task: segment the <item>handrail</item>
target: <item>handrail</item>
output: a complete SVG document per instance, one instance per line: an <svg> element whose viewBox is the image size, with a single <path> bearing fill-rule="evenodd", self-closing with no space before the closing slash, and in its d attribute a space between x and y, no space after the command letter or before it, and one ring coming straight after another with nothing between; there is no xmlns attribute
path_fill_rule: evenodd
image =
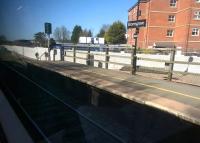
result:
<svg viewBox="0 0 200 143"><path fill-rule="evenodd" d="M111 61L107 62L102 60L99 60L91 59L91 61L100 62L104 63L108 63L118 65L126 66L130 66L131 64L122 63L114 62L109 62ZM77 59L88 60L87 58L79 57L76 56ZM72 56L66 56L69 57L74 57Z"/></svg>
<svg viewBox="0 0 200 143"><path fill-rule="evenodd" d="M120 45L107 45L103 44L105 45L95 44L88 44L82 43L84 44L74 44L62 45L65 47L73 47L71 48L76 47L82 47L86 48L90 47L95 48L100 48L107 49L105 48L114 49L134 49L134 47L130 45L125 45L127 44L123 45L118 44ZM178 49L170 48L153 48L148 50L157 51L167 51L176 50Z"/></svg>
<svg viewBox="0 0 200 143"><path fill-rule="evenodd" d="M23 78L25 79L36 86L37 87L39 88L46 93L54 98L58 101L63 104L70 109L78 114L80 114L78 115L85 119L89 122L94 125L100 129L105 133L111 136L116 140L120 142L125 143L125 141L111 132L105 129L99 124L90 119L81 113L81 112L74 108L70 105L64 102L60 99L57 97L52 93L46 89L44 88L40 85L34 81L30 79L26 76L14 69L10 67L9 66L10 70L11 70L18 74L19 75Z"/></svg>
<svg viewBox="0 0 200 143"><path fill-rule="evenodd" d="M173 61L175 62L168 60L157 59L149 58L142 58L144 57L137 56L137 60L153 61L156 62L162 62L170 64L187 64L189 63L185 61ZM131 57L126 56L116 55L108 54L110 55L95 53L92 52L90 53L85 52L87 51L83 52L79 52L81 51L77 52L76 50L76 53L88 55L95 55L104 56L115 57L124 58L131 59ZM192 65L200 65L200 63L198 62L191 62L188 64ZM73 53L73 51L72 51L68 51L66 52ZM82 58L80 57L75 57L80 59ZM67 57L72 57L68 55L67 55Z"/></svg>
<svg viewBox="0 0 200 143"><path fill-rule="evenodd" d="M155 59L149 58L137 57L137 60L151 61L156 62L162 62L170 64L185 64L196 65L200 65L200 63L196 62L192 62L180 61L176 61L172 62L169 60L165 60ZM90 54L86 53L84 53L82 54L89 55L95 55L106 56L115 57L124 58L131 59L131 57L124 56L112 55L98 54L88 53ZM87 60L87 58L80 57L76 56L77 59L82 59ZM75 56L71 56L67 55L66 57L73 57ZM120 63L114 62L116 64L122 64L124 63ZM97 61L105 62L106 61L98 60ZM126 65L125 62L124 64Z"/></svg>

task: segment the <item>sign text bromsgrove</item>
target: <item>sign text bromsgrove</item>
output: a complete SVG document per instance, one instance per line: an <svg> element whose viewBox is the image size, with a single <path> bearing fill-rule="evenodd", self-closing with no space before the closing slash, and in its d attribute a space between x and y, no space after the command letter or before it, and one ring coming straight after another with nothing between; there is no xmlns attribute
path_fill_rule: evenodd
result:
<svg viewBox="0 0 200 143"><path fill-rule="evenodd" d="M145 27L146 25L146 20L140 20L136 21L128 21L127 26L129 28L134 28Z"/></svg>

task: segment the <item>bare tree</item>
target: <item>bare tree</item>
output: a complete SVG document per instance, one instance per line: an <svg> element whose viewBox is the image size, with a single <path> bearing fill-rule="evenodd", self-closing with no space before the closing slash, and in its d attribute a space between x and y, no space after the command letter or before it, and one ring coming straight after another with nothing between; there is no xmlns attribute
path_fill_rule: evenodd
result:
<svg viewBox="0 0 200 143"><path fill-rule="evenodd" d="M92 34L91 30L84 29L81 34L81 36L88 37L92 37Z"/></svg>
<svg viewBox="0 0 200 143"><path fill-rule="evenodd" d="M55 29L53 34L55 39L58 41L64 43L62 42L67 42L70 38L70 30L69 32L65 26L60 26L62 27L58 27Z"/></svg>
<svg viewBox="0 0 200 143"><path fill-rule="evenodd" d="M60 29L61 28L57 27L56 28L54 31L53 35L56 40L60 42L61 40L61 36Z"/></svg>

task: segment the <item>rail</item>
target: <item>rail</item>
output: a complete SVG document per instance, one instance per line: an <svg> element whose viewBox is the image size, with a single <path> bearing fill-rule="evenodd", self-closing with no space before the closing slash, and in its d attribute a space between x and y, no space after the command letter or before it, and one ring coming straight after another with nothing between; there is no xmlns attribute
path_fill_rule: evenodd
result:
<svg viewBox="0 0 200 143"><path fill-rule="evenodd" d="M51 92L40 85L34 81L29 78L25 75L21 73L13 68L9 66L6 67L8 68L12 71L18 75L22 78L28 81L32 84L36 86L37 88L41 89L41 90L49 95L62 104L66 107L75 112L81 117L86 120L93 125L105 133L105 134L110 136L117 141L123 143L125 143L125 141L116 135L111 132L107 130L99 124L92 120L87 117L79 111L78 110L74 108L70 105L65 102L64 102ZM49 142L50 142L46 136L44 134L34 122L29 116L26 112L25 109L24 111L29 119L35 126L39 131L48 143ZM22 105L21 108L23 109Z"/></svg>
<svg viewBox="0 0 200 143"><path fill-rule="evenodd" d="M147 58L139 56L136 56L138 55L132 57L131 54L127 56L128 55L120 55L112 54L109 52L114 50L112 49L117 49L117 51L121 51L121 50L125 52L127 50L132 51L133 49L134 48L126 47L117 47L119 48L107 46L102 48L100 46L99 49L103 49L101 53L93 52L91 49L91 45L85 46L83 47L85 48L87 47L86 51L80 51L81 47L77 48L78 47L73 45L72 48L74 50L67 50L65 51L66 55L65 54L66 59L68 57L73 58L74 63L76 63L76 59L78 59L85 60L87 65L89 66L93 66L94 64L94 62L104 63L105 64L105 68L108 69L109 66L107 65L111 64L124 66L131 67L131 71L134 70L135 67L137 71L138 68L142 68L144 69L146 67L137 66L136 68L133 64L135 63L132 61L137 60L134 62L141 61L146 61L162 63L166 66L162 69L158 69L154 68L155 71L161 71L165 72L167 71L168 75L167 79L170 81L172 80L173 73L176 73L185 74L185 71L174 71L174 66L175 64L190 65L199 65L200 67L200 63L199 62L195 62L189 61L188 62L182 61L175 61L175 58L176 48L174 47L175 48L157 49L152 52L159 51L161 51L169 54L169 59L167 60L159 59ZM126 59L130 60L130 65L129 63L115 62L110 60L110 58L113 58ZM97 56L101 57L101 59L95 59L94 56ZM79 54L85 55L85 57L78 56L81 55ZM104 56L104 60L102 60L102 56L103 58ZM193 73L192 72L191 75L193 75L195 74ZM199 75L198 73L194 75ZM78 54L80 55L77 56L77 53ZM71 53L72 55L69 54ZM167 68L167 70L166 69L164 68ZM190 74L190 73L186 73L189 74Z"/></svg>

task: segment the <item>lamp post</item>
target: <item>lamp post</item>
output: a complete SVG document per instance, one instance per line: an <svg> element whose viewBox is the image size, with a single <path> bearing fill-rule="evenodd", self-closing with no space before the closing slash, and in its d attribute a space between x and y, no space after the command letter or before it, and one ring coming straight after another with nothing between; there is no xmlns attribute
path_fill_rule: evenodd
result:
<svg viewBox="0 0 200 143"><path fill-rule="evenodd" d="M136 54L137 50L138 36L139 32L139 28L137 25L134 35L135 42L134 49L132 51L132 72L131 70L132 75L135 75L136 74L137 62L137 58ZM140 0L138 0L137 5L137 9L136 20L138 21L139 20L140 8Z"/></svg>

